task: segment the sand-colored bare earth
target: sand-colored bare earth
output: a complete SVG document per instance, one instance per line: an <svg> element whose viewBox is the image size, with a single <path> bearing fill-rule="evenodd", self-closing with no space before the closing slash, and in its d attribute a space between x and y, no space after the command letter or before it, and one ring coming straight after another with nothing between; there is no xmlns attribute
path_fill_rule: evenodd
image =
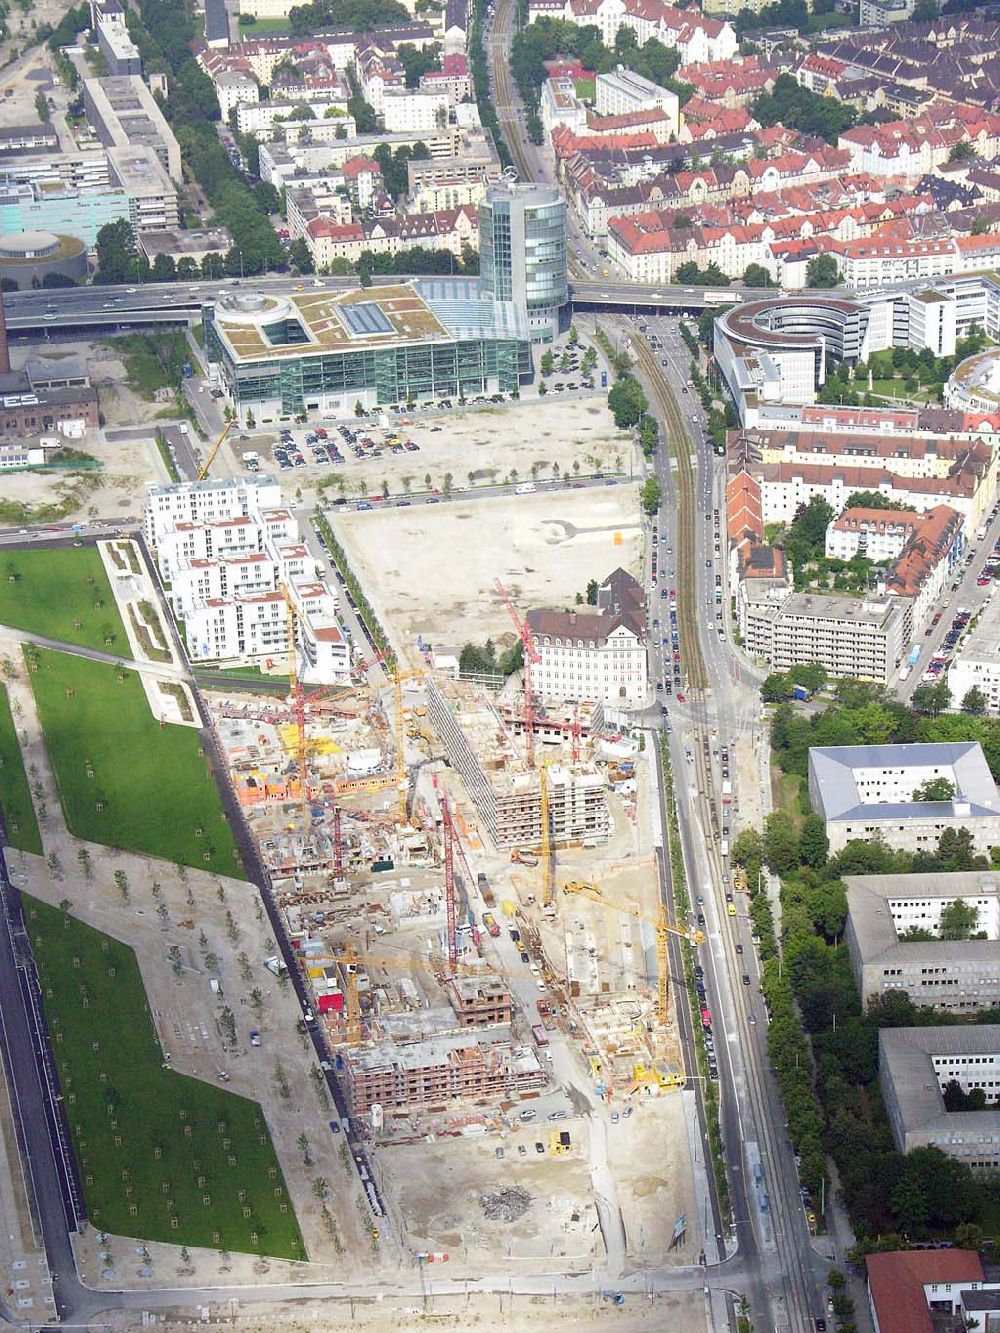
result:
<svg viewBox="0 0 1000 1333"><path fill-rule="evenodd" d="M602 579L618 565L638 573L641 544L641 519L636 485L622 484L612 487L552 490L543 487L533 494L480 499L462 497L438 504L358 513L331 510L331 521L377 612L401 647L414 643L419 633L426 642L449 645L504 635L512 625L493 584L500 577L520 606L573 606L576 593L583 593L589 580Z"/></svg>

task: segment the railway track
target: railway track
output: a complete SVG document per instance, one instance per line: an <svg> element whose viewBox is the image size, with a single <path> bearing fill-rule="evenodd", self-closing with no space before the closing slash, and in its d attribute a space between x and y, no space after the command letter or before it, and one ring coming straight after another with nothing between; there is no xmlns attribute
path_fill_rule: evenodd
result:
<svg viewBox="0 0 1000 1333"><path fill-rule="evenodd" d="M695 477L692 461L692 444L680 409L672 393L664 384L655 355L644 338L630 330L636 360L652 395L656 414L663 425L669 447L676 462L674 477L677 493L676 585L678 590L678 626L680 633L682 666L687 687L694 697L703 698L708 681L698 628L697 611L698 606Z"/></svg>
<svg viewBox="0 0 1000 1333"><path fill-rule="evenodd" d="M501 35L513 31L513 14L517 0L498 0L495 12L489 56L493 69L493 82L496 113L506 142L521 180L532 180L533 174L523 144L521 123L514 110L521 100L510 70L510 51L501 44Z"/></svg>

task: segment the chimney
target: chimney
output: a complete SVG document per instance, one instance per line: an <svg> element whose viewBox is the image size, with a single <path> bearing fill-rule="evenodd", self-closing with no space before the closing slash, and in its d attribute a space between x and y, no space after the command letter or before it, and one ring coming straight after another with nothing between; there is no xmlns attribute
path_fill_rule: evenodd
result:
<svg viewBox="0 0 1000 1333"><path fill-rule="evenodd" d="M11 368L10 364L6 326L2 292L0 292L0 373L8 374Z"/></svg>

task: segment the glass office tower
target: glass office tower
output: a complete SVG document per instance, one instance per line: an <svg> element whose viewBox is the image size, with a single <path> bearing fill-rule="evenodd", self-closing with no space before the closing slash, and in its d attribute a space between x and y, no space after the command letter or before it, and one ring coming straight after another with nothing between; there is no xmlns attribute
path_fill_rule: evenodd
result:
<svg viewBox="0 0 1000 1333"><path fill-rule="evenodd" d="M483 293L500 302L509 302L526 313L533 341L551 341L558 330L560 308L568 301L566 204L558 189L545 185L504 180L492 186L480 206L480 270Z"/></svg>

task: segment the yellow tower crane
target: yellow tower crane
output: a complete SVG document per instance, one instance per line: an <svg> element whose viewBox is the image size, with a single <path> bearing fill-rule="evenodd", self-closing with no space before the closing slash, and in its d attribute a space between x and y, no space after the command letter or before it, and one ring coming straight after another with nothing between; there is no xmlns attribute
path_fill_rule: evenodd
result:
<svg viewBox="0 0 1000 1333"><path fill-rule="evenodd" d="M223 443L236 424L235 417L227 422L224 428L216 441L198 474L197 480L201 481L205 479Z"/></svg>
<svg viewBox="0 0 1000 1333"><path fill-rule="evenodd" d="M544 909L553 907L555 882L554 851L551 833L548 770L551 760L545 760L541 766L540 777L540 815L541 829L540 852L542 860L542 905Z"/></svg>

